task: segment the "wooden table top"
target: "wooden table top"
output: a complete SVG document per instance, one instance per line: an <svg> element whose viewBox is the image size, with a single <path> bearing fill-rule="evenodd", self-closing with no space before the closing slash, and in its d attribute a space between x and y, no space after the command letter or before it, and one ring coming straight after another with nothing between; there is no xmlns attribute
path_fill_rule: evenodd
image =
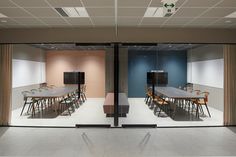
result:
<svg viewBox="0 0 236 157"><path fill-rule="evenodd" d="M59 87L46 90L40 91L42 92L37 92L31 93L26 95L26 97L35 98L56 98L65 96L70 93L75 92L78 88L79 87L72 86L70 87Z"/></svg>
<svg viewBox="0 0 236 157"><path fill-rule="evenodd" d="M187 91L183 90L173 87L155 87L155 91L160 94L170 98L181 99L196 99L203 98L206 96L202 95L198 95L194 93L191 93Z"/></svg>

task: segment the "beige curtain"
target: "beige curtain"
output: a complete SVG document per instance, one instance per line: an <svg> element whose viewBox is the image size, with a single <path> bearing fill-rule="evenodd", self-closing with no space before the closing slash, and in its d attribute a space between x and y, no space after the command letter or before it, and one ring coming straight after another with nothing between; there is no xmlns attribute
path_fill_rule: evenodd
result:
<svg viewBox="0 0 236 157"><path fill-rule="evenodd" d="M236 45L225 45L224 48L224 125L236 125Z"/></svg>
<svg viewBox="0 0 236 157"><path fill-rule="evenodd" d="M10 123L11 111L11 103L12 85L12 45L7 44L5 45L0 45L0 125L7 125Z"/></svg>

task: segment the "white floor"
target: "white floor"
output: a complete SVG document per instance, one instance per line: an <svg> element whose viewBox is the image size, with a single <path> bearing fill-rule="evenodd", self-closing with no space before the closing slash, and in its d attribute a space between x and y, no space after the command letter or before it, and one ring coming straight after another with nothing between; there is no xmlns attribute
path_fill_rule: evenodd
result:
<svg viewBox="0 0 236 157"><path fill-rule="evenodd" d="M168 156L236 156L236 128L215 127L207 128L168 128L146 129L94 129L58 128L23 128L19 127L3 128L0 127L0 156L55 156L98 157L145 157Z"/></svg>
<svg viewBox="0 0 236 157"><path fill-rule="evenodd" d="M39 115L34 118L30 118L30 116L26 115L20 116L21 108L12 111L12 116L11 125L20 126L60 126L73 127L77 124L109 124L113 125L113 118L107 118L103 111L103 106L104 98L89 98L86 102L77 109L71 116L65 115L61 115L57 116L54 112L47 113L42 117ZM157 124L158 127L175 126L208 126L223 125L223 112L210 107L209 108L210 112L212 116L211 118L205 115L201 115L199 120L195 118L194 119L194 115L190 116L187 112L181 111L177 111L175 119L173 119L163 113L161 113L160 117L154 114L153 110L148 107L144 102L144 98L129 98L130 107L129 114L127 114L127 117L122 117L119 121L120 125L125 124Z"/></svg>

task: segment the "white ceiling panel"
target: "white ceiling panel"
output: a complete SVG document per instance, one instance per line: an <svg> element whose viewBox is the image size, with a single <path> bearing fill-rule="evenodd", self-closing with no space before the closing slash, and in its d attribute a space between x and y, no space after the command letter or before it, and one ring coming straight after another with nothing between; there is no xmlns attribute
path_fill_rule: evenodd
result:
<svg viewBox="0 0 236 157"><path fill-rule="evenodd" d="M208 9L206 8L181 8L177 10L177 12L171 17L196 17L200 15L205 11Z"/></svg>
<svg viewBox="0 0 236 157"><path fill-rule="evenodd" d="M26 8L26 10L30 12L32 14L37 17L62 17L52 8Z"/></svg>
<svg viewBox="0 0 236 157"><path fill-rule="evenodd" d="M35 18L14 18L14 20L21 24L26 25L42 25L42 22L39 22L41 21Z"/></svg>
<svg viewBox="0 0 236 157"><path fill-rule="evenodd" d="M16 7L16 5L10 1L8 0L0 0L0 7Z"/></svg>
<svg viewBox="0 0 236 157"><path fill-rule="evenodd" d="M161 25L168 19L166 18L143 18L141 25L149 25L153 26L157 25Z"/></svg>
<svg viewBox="0 0 236 157"><path fill-rule="evenodd" d="M166 22L165 25L184 25L192 20L192 18L172 18Z"/></svg>
<svg viewBox="0 0 236 157"><path fill-rule="evenodd" d="M189 0L182 6L185 7L207 7L205 8L211 7L220 2L222 0Z"/></svg>
<svg viewBox="0 0 236 157"><path fill-rule="evenodd" d="M49 5L43 0L12 0L12 2L13 2L20 6L21 7L49 7Z"/></svg>
<svg viewBox="0 0 236 157"><path fill-rule="evenodd" d="M118 26L138 26L138 25L140 22L142 18L143 17L139 17L125 18L119 17L118 20Z"/></svg>
<svg viewBox="0 0 236 157"><path fill-rule="evenodd" d="M140 16L144 16L144 14L146 10L146 8L118 8L118 16L124 16L128 17L133 16L135 17Z"/></svg>
<svg viewBox="0 0 236 157"><path fill-rule="evenodd" d="M236 8L236 0L226 0L222 1L219 5L218 3L217 7L232 7Z"/></svg>
<svg viewBox="0 0 236 157"><path fill-rule="evenodd" d="M49 4L53 7L82 7L81 1L79 0L47 0Z"/></svg>
<svg viewBox="0 0 236 157"><path fill-rule="evenodd" d="M0 13L2 13L10 18L13 17L33 17L31 15L22 9L20 8L0 8Z"/></svg>
<svg viewBox="0 0 236 157"><path fill-rule="evenodd" d="M0 13L7 16L3 22L0 21L0 25L5 28L18 28L24 27L28 28L33 27L69 27L67 28L76 27L96 27L104 26L115 27L115 19L117 18L117 22L118 26L151 27L193 27L200 28L204 27L213 28L236 28L235 19L223 18L236 10L236 0L178 0L176 4L177 10L173 16L161 18L157 17L147 18L149 17L143 17L148 7L162 7L161 0L117 0L118 4L117 9L117 17L115 15L115 0L0 0ZM58 7L85 7L89 15L89 18L73 18L63 17L54 9Z"/></svg>
<svg viewBox="0 0 236 157"><path fill-rule="evenodd" d="M150 0L118 0L118 7L126 7L124 8L129 7L127 8L139 7L144 8L148 7L148 6L150 2Z"/></svg>
<svg viewBox="0 0 236 157"><path fill-rule="evenodd" d="M85 25L89 26L92 26L92 24L89 18L66 18L67 21L72 25L76 26L80 25L87 26Z"/></svg>
<svg viewBox="0 0 236 157"><path fill-rule="evenodd" d="M87 13L88 11L89 16L93 17L93 16L97 17L95 16L107 16L114 17L115 15L115 13L114 8L87 8Z"/></svg>
<svg viewBox="0 0 236 157"><path fill-rule="evenodd" d="M83 3L85 7L99 8L103 7L102 8L110 7L109 8L113 7L112 8L115 6L115 1L113 0L82 0Z"/></svg>
<svg viewBox="0 0 236 157"><path fill-rule="evenodd" d="M93 17L91 18L95 26L115 26L115 18L113 17Z"/></svg>
<svg viewBox="0 0 236 157"><path fill-rule="evenodd" d="M236 9L232 8L226 8L228 9L220 8L214 8L208 11L200 17L206 17L204 18L211 17L217 17L219 18L224 17L235 11L236 11Z"/></svg>
<svg viewBox="0 0 236 157"><path fill-rule="evenodd" d="M48 25L68 25L68 23L64 20L61 18L40 18L40 20L41 20Z"/></svg>

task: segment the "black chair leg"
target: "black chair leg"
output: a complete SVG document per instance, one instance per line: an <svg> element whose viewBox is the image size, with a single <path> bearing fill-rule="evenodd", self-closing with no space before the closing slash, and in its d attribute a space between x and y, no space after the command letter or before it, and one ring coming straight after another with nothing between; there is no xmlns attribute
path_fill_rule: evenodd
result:
<svg viewBox="0 0 236 157"><path fill-rule="evenodd" d="M205 104L207 111L209 115L210 118L211 116L207 105Z"/></svg>
<svg viewBox="0 0 236 157"><path fill-rule="evenodd" d="M23 114L24 109L26 105L26 102L25 102L22 109L20 116Z"/></svg>

